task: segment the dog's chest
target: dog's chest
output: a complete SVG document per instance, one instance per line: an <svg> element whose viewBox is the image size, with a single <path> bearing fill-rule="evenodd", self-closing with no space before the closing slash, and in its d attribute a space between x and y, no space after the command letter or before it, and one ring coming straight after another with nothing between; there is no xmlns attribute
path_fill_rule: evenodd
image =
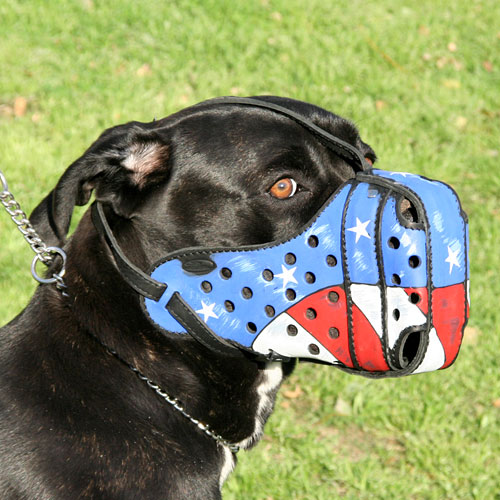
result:
<svg viewBox="0 0 500 500"><path fill-rule="evenodd" d="M242 449L249 448L260 439L263 433L263 428L273 409L276 395L283 378L283 373L282 364L277 362L268 362L262 371L256 386L256 407L254 417L254 425L253 432L247 437L236 444ZM235 458L228 448L224 448L223 458L219 482L221 487L235 466Z"/></svg>
<svg viewBox="0 0 500 500"><path fill-rule="evenodd" d="M238 443L241 448L248 448L262 437L264 425L273 410L276 393L283 379L283 373L282 364L278 362L268 362L262 372L256 386L256 408L254 418L254 429L252 434Z"/></svg>

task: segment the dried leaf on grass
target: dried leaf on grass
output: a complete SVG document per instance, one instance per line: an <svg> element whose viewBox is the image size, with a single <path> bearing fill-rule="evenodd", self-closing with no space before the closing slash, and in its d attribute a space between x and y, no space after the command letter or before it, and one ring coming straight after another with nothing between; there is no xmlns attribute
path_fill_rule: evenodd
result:
<svg viewBox="0 0 500 500"><path fill-rule="evenodd" d="M21 117L25 115L27 110L28 102L26 98L21 96L19 96L15 98L13 106L13 111L15 116L17 117Z"/></svg>
<svg viewBox="0 0 500 500"><path fill-rule="evenodd" d="M461 87L461 85L460 81L452 79L448 79L443 81L443 86L450 89L457 89Z"/></svg>
<svg viewBox="0 0 500 500"><path fill-rule="evenodd" d="M455 125L457 129L462 130L466 127L468 122L467 118L462 116L458 116L455 121Z"/></svg>
<svg viewBox="0 0 500 500"><path fill-rule="evenodd" d="M146 63L147 64L143 64L136 72L137 75L141 77L147 76L151 74L152 72L151 66L150 65Z"/></svg>
<svg viewBox="0 0 500 500"><path fill-rule="evenodd" d="M493 70L493 63L492 65L491 61L484 61L483 64L483 68L488 72L492 72Z"/></svg>
<svg viewBox="0 0 500 500"><path fill-rule="evenodd" d="M352 408L350 403L346 401L339 397L336 402L334 409L334 413L337 415L342 416L348 416L352 414Z"/></svg>
<svg viewBox="0 0 500 500"><path fill-rule="evenodd" d="M299 397L303 394L303 392L300 386L296 385L294 390L287 390L283 391L283 396L289 399L295 399Z"/></svg>
<svg viewBox="0 0 500 500"><path fill-rule="evenodd" d="M465 330L464 334L463 343L465 345L476 345L478 339L481 334L481 333L479 329L474 327L468 326Z"/></svg>

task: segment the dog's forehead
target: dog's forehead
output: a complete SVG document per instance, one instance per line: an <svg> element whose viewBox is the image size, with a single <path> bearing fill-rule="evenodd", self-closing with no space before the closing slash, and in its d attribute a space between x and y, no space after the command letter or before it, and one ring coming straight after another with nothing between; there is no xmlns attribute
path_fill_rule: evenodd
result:
<svg viewBox="0 0 500 500"><path fill-rule="evenodd" d="M315 135L289 118L267 110L221 105L213 107L197 109L196 105L190 112L183 114L182 119L169 129L174 133L175 149L190 164L210 164L215 169L221 165L227 165L229 161L234 165L251 165L278 164L282 161L288 161L291 157L307 159L312 152L327 149ZM300 111L303 116L333 135L357 147L364 146L355 126L347 120L331 113L306 103L301 103Z"/></svg>

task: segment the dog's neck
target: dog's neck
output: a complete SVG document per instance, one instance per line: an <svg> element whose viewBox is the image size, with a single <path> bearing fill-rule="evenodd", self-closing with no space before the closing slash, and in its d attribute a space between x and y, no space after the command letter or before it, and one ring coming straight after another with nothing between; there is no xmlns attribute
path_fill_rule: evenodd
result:
<svg viewBox="0 0 500 500"><path fill-rule="evenodd" d="M171 396L179 399L188 413L206 424L225 439L244 448L251 447L261 437L264 424L272 410L276 393L283 377L283 369L280 363L259 363L248 360L236 359L211 352L187 335L160 331L152 325L142 312L139 297L122 279L105 244L96 234L89 219L85 216L68 247L68 260L66 276L69 298L60 297L66 302L79 331L83 330L95 336L148 377L156 382ZM134 378L133 373L125 374L117 360L114 374L108 376ZM144 387L145 392L149 392L149 398L158 398L150 388ZM106 356L106 352L96 342L95 349ZM87 248L93 248L91 253L80 251ZM108 360L109 370L114 371L112 363Z"/></svg>

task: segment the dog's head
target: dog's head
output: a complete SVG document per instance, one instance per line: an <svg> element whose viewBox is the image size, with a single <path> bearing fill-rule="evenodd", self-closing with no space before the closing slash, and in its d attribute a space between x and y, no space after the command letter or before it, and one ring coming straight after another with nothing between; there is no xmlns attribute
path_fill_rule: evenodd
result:
<svg viewBox="0 0 500 500"><path fill-rule="evenodd" d="M92 194L123 221L129 221L143 236L144 252L150 263L169 251L192 246L233 246L263 243L287 237L307 222L335 189L354 174L353 167L342 157L334 153L306 129L287 117L256 107L226 105L214 100L184 110L165 119L148 123L132 122L106 130L87 151L67 169L55 188L32 213L31 220L46 242L52 245L64 245L74 206L87 204ZM332 134L359 149L371 162L375 161L375 152L361 140L354 124L315 106L290 99L267 97L266 101L281 105L303 116Z"/></svg>
<svg viewBox="0 0 500 500"><path fill-rule="evenodd" d="M64 243L74 205L87 203L93 190L98 203L94 205L93 223L108 242L123 277L132 288L155 302L146 315L167 331L188 332L202 344L222 354L257 346L252 350L270 359L305 357L382 376L406 374L449 366L457 355L467 314L466 299L467 262L466 217L450 187L415 176L408 184L405 175L365 173L336 191L346 180L375 161L374 151L361 140L353 124L312 105L285 99L234 99L207 101L156 123L131 123L108 130L65 173L54 190L35 211L31 218L51 245ZM307 236L296 249L319 246L315 231L326 232L321 253L303 255L302 262L321 258L321 264L314 273L302 268L302 278L310 285L316 281L315 276L326 275L326 280L300 290L284 289L289 280L302 287L283 264L293 254L293 244L281 248L272 272L260 258L220 257L217 279L228 269L222 262L233 262L252 283L261 290L256 313L273 319L258 326L249 315L237 319L234 302L220 297L210 305L203 300L212 290L211 283L197 277L214 272L218 265L210 256L241 247L263 250L298 235ZM152 279L120 255L123 246L143 270L156 261L159 281ZM237 309L246 310L245 284L222 288L243 300ZM306 234L304 228L329 198L326 210L317 219L318 227ZM316 309L327 304L322 320L303 328L303 319L316 320ZM454 320L453 331L435 330L441 318ZM222 331L213 331L206 325L209 318L221 319ZM293 348L282 348L282 339L296 336L301 333ZM316 343L310 343L310 327L327 351L325 357ZM271 282L282 265L283 290ZM438 305L442 293L451 298L452 307ZM108 224L107 216L118 230L119 243ZM435 218L447 219L448 230ZM143 287L144 280L153 286L153 292ZM245 324L248 331L243 337L239 332ZM449 274L442 272L449 262ZM172 255L175 250L191 249ZM336 256L327 252L335 247ZM402 310L406 318L399 322ZM279 295L278 303L270 299Z"/></svg>

